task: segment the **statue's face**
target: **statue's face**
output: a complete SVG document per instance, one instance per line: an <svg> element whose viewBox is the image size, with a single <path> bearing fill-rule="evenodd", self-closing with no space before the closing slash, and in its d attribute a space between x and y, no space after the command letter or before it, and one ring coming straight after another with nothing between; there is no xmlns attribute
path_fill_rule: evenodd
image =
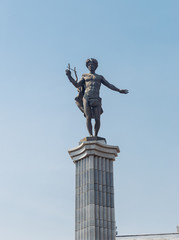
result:
<svg viewBox="0 0 179 240"><path fill-rule="evenodd" d="M88 67L89 71L95 71L96 69L96 64L95 63L91 61L90 63L89 61Z"/></svg>

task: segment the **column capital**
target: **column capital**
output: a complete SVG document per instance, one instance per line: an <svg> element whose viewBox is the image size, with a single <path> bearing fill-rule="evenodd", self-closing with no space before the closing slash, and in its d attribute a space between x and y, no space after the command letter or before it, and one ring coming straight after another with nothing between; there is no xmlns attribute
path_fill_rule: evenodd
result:
<svg viewBox="0 0 179 240"><path fill-rule="evenodd" d="M120 151L118 146L107 145L105 142L106 141L97 140L93 140L87 139L87 141L85 141L85 139L82 141L81 141L80 145L68 151L70 156L75 164L76 161L78 161L85 157L90 156L96 156L106 158L115 161L115 158Z"/></svg>

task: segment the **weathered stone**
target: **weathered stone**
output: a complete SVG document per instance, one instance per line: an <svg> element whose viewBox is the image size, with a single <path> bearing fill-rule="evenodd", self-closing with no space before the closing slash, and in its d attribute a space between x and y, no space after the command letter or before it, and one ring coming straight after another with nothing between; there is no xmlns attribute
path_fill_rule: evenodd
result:
<svg viewBox="0 0 179 240"><path fill-rule="evenodd" d="M115 227L114 204L113 169L113 162L119 151L119 148L116 146L112 146L108 145L102 140L97 137L92 141L92 137L88 138L84 138L88 141L82 141L78 147L73 149L69 151L69 153L76 166L76 205L75 232L76 230L75 239L78 240L115 240Z"/></svg>

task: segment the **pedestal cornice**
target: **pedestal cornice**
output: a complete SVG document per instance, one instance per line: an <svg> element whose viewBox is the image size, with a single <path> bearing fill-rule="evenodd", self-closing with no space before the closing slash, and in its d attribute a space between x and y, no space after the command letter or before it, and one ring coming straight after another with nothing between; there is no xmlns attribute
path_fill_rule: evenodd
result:
<svg viewBox="0 0 179 240"><path fill-rule="evenodd" d="M68 151L71 158L72 158L73 162L75 162L82 159L83 158L91 155L100 157L107 158L111 160L115 161L115 158L120 151L118 146L113 146L105 144L100 141L96 140L97 141L83 141L79 146Z"/></svg>

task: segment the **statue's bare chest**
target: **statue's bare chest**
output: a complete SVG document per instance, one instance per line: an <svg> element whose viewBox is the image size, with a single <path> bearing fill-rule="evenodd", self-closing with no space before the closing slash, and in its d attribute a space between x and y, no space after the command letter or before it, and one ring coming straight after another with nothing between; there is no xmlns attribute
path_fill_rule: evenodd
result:
<svg viewBox="0 0 179 240"><path fill-rule="evenodd" d="M87 75L86 75L84 79L85 79L85 84L86 88L90 87L91 88L100 88L101 83L101 79L100 76L91 74Z"/></svg>

